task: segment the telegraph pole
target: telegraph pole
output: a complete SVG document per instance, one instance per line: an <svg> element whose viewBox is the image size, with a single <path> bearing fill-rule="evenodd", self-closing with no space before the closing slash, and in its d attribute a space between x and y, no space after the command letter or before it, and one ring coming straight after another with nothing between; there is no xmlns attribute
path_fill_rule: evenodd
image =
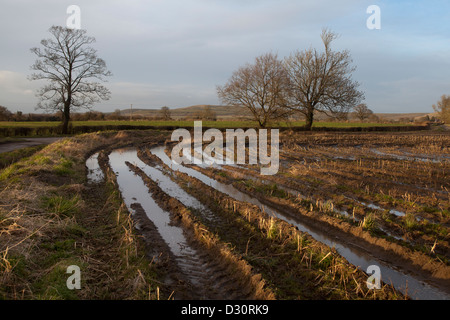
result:
<svg viewBox="0 0 450 320"><path fill-rule="evenodd" d="M131 103L130 114L130 121L132 121L132 109L133 105Z"/></svg>

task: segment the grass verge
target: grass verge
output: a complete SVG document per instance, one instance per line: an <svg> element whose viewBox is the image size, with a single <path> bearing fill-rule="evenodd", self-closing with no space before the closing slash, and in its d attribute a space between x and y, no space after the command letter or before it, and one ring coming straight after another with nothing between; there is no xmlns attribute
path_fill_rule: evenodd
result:
<svg viewBox="0 0 450 320"><path fill-rule="evenodd" d="M94 151L105 146L126 144L131 134L138 139L151 139L153 132L137 132L130 133L115 133L89 134L68 138L48 146L31 156L20 160L0 171L0 299L34 299L45 300L62 299L66 300L85 299L158 299L158 274L146 258L142 240L135 232L134 225L127 209L123 204L120 194L115 187L114 181L108 180L98 184L86 184L86 176L85 159ZM67 285L67 281L71 274L67 273L68 267L74 265L80 268L81 290L70 290Z"/></svg>

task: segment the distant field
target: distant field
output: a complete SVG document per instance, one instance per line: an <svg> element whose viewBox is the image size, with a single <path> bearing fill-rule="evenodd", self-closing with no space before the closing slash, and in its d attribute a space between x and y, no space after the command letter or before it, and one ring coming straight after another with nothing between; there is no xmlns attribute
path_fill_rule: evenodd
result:
<svg viewBox="0 0 450 320"><path fill-rule="evenodd" d="M70 135L109 130L127 130L148 129L156 129L193 128L195 121L122 121L114 120L112 121L75 121L71 123ZM36 137L59 136L62 134L60 122L55 121L53 122L0 122L0 137ZM337 130L374 131L389 131L410 130L416 130L415 127L408 124L401 124L397 123L393 124L368 123L350 122L317 122L312 126L319 131ZM233 129L242 128L258 128L258 123L254 121L243 120L229 121L202 121L203 128ZM303 130L304 122L295 122L287 123L284 122L280 123L273 123L271 128L289 128Z"/></svg>
<svg viewBox="0 0 450 320"><path fill-rule="evenodd" d="M118 126L122 125L145 126L170 126L191 127L194 125L194 121L76 121L72 122L73 127L82 126ZM342 122L317 122L312 126L317 127L335 127L339 128L354 127L370 127L403 126L407 126L411 124L392 123L380 124L380 123ZM229 128L250 127L257 127L257 122L253 121L203 121L203 127ZM19 127L29 127L33 128L38 127L57 127L61 122L12 122L0 121L0 128ZM297 122L293 122L288 124L284 122L278 123L274 123L272 127L296 127L303 126L305 123L301 121Z"/></svg>

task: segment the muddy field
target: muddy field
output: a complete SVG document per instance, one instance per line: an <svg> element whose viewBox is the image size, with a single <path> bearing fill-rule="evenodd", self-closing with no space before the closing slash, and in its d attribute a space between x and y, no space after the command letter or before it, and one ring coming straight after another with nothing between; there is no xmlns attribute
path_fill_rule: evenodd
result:
<svg viewBox="0 0 450 320"><path fill-rule="evenodd" d="M87 160L88 183L94 184L105 179L114 180L147 245L149 259L165 271L166 277L161 286L168 296L178 299L450 299L449 241L450 187L448 176L450 165L450 135L443 133L284 133L280 137L280 170L275 176L261 176L259 165L175 165L170 159L173 143L147 145L143 142L124 149L104 149ZM369 276L366 272L370 265L381 269L382 288L378 290L368 289L366 282Z"/></svg>

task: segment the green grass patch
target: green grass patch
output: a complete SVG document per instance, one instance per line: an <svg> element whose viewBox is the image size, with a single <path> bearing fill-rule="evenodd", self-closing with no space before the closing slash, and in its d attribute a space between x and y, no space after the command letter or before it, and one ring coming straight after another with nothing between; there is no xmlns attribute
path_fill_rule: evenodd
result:
<svg viewBox="0 0 450 320"><path fill-rule="evenodd" d="M79 203L80 199L78 195L73 196L72 198L67 198L59 195L55 195L50 197L46 196L42 198L42 206L51 213L53 213L59 216L63 216L70 217L74 216L79 210Z"/></svg>
<svg viewBox="0 0 450 320"><path fill-rule="evenodd" d="M72 258L60 259L61 253L57 259L52 254L49 258L57 260L57 263L51 266L50 270L32 285L31 289L38 300L78 300L77 290L70 290L67 285L67 281L71 274L67 274L67 268L72 265L80 266L81 274L81 285L83 288L83 269L84 265L82 261L76 258Z"/></svg>
<svg viewBox="0 0 450 320"><path fill-rule="evenodd" d="M50 155L39 153L31 156L19 159L18 161L0 171L0 181L9 179L13 179L18 180L21 175L34 172L38 172L40 170L46 170L53 171L56 175L63 176L73 176L76 172L74 167L74 161L62 155L55 161Z"/></svg>
<svg viewBox="0 0 450 320"><path fill-rule="evenodd" d="M105 120L103 121L72 121L71 123L73 127L84 126L116 126L121 125L144 126L167 126L194 127L194 121L175 120L169 121L154 120L129 121ZM315 122L312 127L340 128L361 127L382 127L405 126L409 126L412 124L392 123L375 123L353 122ZM225 128L258 127L258 123L255 121L202 121L204 127ZM38 122L14 122L0 121L0 128L21 127L35 128L42 127L58 127L61 123L56 121ZM272 127L300 127L305 125L305 121L295 121L293 122L276 122L269 125Z"/></svg>
<svg viewBox="0 0 450 320"><path fill-rule="evenodd" d="M72 169L74 164L73 161L67 158L63 157L61 157L59 161L53 167L53 171L58 175L62 176L66 175L70 175L74 174L74 170Z"/></svg>
<svg viewBox="0 0 450 320"><path fill-rule="evenodd" d="M376 222L375 215L372 213L368 213L363 219L363 221L361 221L361 226L364 230L373 232L376 231Z"/></svg>
<svg viewBox="0 0 450 320"><path fill-rule="evenodd" d="M266 184L262 184L258 183L253 180L249 179L245 180L241 180L241 184L242 182L246 187L247 188L263 194L269 195L275 197L282 198L286 198L289 196L288 192L284 190L279 188L276 183Z"/></svg>
<svg viewBox="0 0 450 320"><path fill-rule="evenodd" d="M216 174L222 177L227 177L227 173L223 171L220 171Z"/></svg>
<svg viewBox="0 0 450 320"><path fill-rule="evenodd" d="M282 198L287 198L289 193L284 190L279 188L276 183L266 184L260 184L256 183L251 180L247 180L247 181L251 181L246 183L248 187L253 187L257 192L261 193L275 197Z"/></svg>
<svg viewBox="0 0 450 320"><path fill-rule="evenodd" d="M15 182L19 181L19 176L26 173L30 172L30 168L26 166L25 166L21 163L15 163L0 171L0 181L8 180L8 178L11 182Z"/></svg>
<svg viewBox="0 0 450 320"><path fill-rule="evenodd" d="M418 228L419 224L416 219L413 213L407 213L403 218L404 226L410 231L412 231Z"/></svg>
<svg viewBox="0 0 450 320"><path fill-rule="evenodd" d="M134 121L102 120L104 121L74 121L69 124L69 136L71 135L109 130L130 130L168 128L194 128L194 121L175 120L169 121L144 120ZM0 136L5 137L26 137L63 136L61 123L57 121L51 122L6 122L4 121L0 123ZM318 131L342 130L353 131L393 131L402 130L402 127L408 127L412 124L385 123L337 122L317 122L312 125ZM257 121L236 121L202 121L203 128L231 129L246 128L259 128ZM294 122L275 122L270 124L267 128L304 128L306 122L302 121ZM393 130L388 128L393 126ZM413 130L416 127L412 126Z"/></svg>
<svg viewBox="0 0 450 320"><path fill-rule="evenodd" d="M46 146L37 146L14 151L10 153L2 158L1 156L4 154L0 154L0 158L0 159L4 159L3 165L9 162L13 162L2 169L1 164L0 165L0 181L8 179L13 179L13 181L17 181L20 175L25 174L42 167L50 164L53 162L50 157L39 152L41 150ZM62 164L63 169L68 164Z"/></svg>

